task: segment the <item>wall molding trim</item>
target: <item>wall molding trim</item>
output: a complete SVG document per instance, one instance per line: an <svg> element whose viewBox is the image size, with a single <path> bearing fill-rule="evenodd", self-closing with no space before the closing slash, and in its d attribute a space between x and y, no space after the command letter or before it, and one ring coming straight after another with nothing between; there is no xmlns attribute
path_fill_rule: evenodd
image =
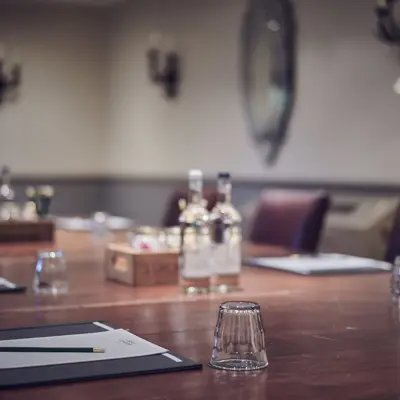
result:
<svg viewBox="0 0 400 400"><path fill-rule="evenodd" d="M304 190L325 190L331 192L355 192L365 194L387 194L400 195L400 183L359 182L343 181L320 181L272 179L233 177L233 185L238 187L255 189L272 188L286 188ZM163 176L115 175L97 175L93 174L71 175L52 175L17 174L12 176L12 182L20 185L27 184L32 184L69 185L73 184L80 185L89 183L106 185L113 184L124 184L129 185L136 184L143 185L178 186L178 187L187 185L187 176L173 176L167 177ZM205 185L210 185L214 184L216 178L205 175Z"/></svg>
<svg viewBox="0 0 400 400"><path fill-rule="evenodd" d="M88 216L97 211L105 211L115 215L131 218L141 224L148 225L158 225L162 219L166 204L174 189L187 187L187 180L185 176L180 177L140 176L81 175L77 176L57 175L30 175L15 174L12 180L12 184L16 192L16 202L26 201L26 186L48 184L55 187L55 194L50 212L56 215L73 216ZM273 180L261 179L239 179L233 179L233 200L237 207L242 209L255 202L263 189L274 188L283 188L305 190L324 190L335 195L400 197L400 184L359 183L339 182ZM205 186L215 187L215 178L206 177Z"/></svg>
<svg viewBox="0 0 400 400"><path fill-rule="evenodd" d="M80 175L63 175L51 174L47 175L37 174L12 174L12 182L19 184L27 183L40 185L41 184L78 184L90 182L93 183L106 183L108 179L102 175L89 175L84 174Z"/></svg>
<svg viewBox="0 0 400 400"><path fill-rule="evenodd" d="M396 194L400 195L400 183L361 182L342 181L304 180L269 179L255 178L233 177L232 182L234 187L237 186L244 188L260 189L269 187L314 190L326 190L332 192L352 192L369 193ZM180 186L188 184L186 176L163 177L159 176L146 176L120 175L104 176L105 181L109 183L130 184L136 183L139 184L148 184L152 185L157 184L171 186L171 185ZM216 177L205 176L204 180L205 184L215 184Z"/></svg>

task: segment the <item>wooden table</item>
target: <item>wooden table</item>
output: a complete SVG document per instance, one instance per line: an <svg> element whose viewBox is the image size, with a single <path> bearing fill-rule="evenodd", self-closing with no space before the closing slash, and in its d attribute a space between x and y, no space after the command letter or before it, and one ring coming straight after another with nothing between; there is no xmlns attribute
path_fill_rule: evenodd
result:
<svg viewBox="0 0 400 400"><path fill-rule="evenodd" d="M400 394L400 334L398 309L392 305L389 295L389 277L387 273L367 275L316 277L306 277L254 268L244 268L242 293L193 297L181 296L176 288L166 287L135 289L104 281L100 263L87 260L76 261L70 260L71 292L60 298L36 297L32 294L0 295L0 327L69 322L84 320L107 320L173 351L202 362L204 366L203 370L134 377L0 392L0 400L29 399L127 399L155 400L240 399L248 400L265 399L334 399L381 400L398 399ZM227 299L249 299L260 303L268 340L268 355L270 364L267 370L254 373L235 373L213 370L206 365L209 360L219 303ZM30 285L33 269L25 259L14 262L6 261L0 268L0 274ZM280 250L268 248L263 252L276 254ZM262 247L252 250L262 255Z"/></svg>

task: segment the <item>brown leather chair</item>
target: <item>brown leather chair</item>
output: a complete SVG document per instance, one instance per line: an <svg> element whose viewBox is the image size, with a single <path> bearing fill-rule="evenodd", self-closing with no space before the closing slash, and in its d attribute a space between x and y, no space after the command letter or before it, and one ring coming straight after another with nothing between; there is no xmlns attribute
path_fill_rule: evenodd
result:
<svg viewBox="0 0 400 400"><path fill-rule="evenodd" d="M330 206L330 198L328 194L318 191L319 192L292 190L266 190L261 193L260 200L253 216L250 228L249 241L258 244L266 244L286 247L303 252L312 253L317 251L318 245L326 214Z"/></svg>
<svg viewBox="0 0 400 400"><path fill-rule="evenodd" d="M184 199L188 201L188 189L179 189L174 191L168 201L162 222L162 227L171 227L179 225L179 217L181 212L179 206L179 200ZM204 197L207 202L207 208L210 212L217 202L217 190L209 188L205 188L204 193Z"/></svg>

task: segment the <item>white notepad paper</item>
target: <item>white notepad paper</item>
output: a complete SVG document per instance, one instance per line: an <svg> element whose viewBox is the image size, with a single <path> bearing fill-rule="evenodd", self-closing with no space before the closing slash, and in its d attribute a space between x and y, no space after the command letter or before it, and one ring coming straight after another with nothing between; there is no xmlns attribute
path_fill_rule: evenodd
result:
<svg viewBox="0 0 400 400"><path fill-rule="evenodd" d="M32 346L43 347L98 347L106 349L104 353L22 353L0 352L0 369L4 369L28 367L95 361L126 358L163 354L168 350L145 340L123 329L117 329L103 332L49 337L20 339L0 341L0 347L15 346L21 346L28 347Z"/></svg>
<svg viewBox="0 0 400 400"><path fill-rule="evenodd" d="M305 255L296 255L285 257L267 257L250 259L251 264L266 267L293 272L306 275L316 273L343 272L349 271L354 272L358 271L379 270L390 271L391 267L391 264L386 262L366 258L333 253L329 254L324 254L323 253L315 256Z"/></svg>

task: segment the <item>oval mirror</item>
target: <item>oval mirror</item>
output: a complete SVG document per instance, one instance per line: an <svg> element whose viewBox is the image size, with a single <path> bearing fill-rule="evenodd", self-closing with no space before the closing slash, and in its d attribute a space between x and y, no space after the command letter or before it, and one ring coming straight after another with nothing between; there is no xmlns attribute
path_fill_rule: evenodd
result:
<svg viewBox="0 0 400 400"><path fill-rule="evenodd" d="M249 0L248 9L244 16L242 31L242 80L244 96L244 104L251 133L256 145L262 152L268 164L275 163L284 142L294 103L295 44L295 21L292 3L288 0Z"/></svg>
<svg viewBox="0 0 400 400"><path fill-rule="evenodd" d="M378 38L385 42L389 44L400 44L400 0L377 0L375 11L377 18L377 32Z"/></svg>
<svg viewBox="0 0 400 400"><path fill-rule="evenodd" d="M393 15L395 23L399 29L400 27L400 1L398 0L396 0L393 5Z"/></svg>

